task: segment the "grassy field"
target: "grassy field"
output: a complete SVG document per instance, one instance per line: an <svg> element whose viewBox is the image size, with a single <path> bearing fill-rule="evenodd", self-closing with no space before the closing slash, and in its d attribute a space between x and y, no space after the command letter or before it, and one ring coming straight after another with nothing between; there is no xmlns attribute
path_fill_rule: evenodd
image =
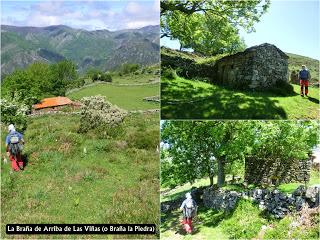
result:
<svg viewBox="0 0 320 240"><path fill-rule="evenodd" d="M137 114L128 116L120 127L103 133L93 130L85 134L78 134L79 116L66 116L60 115L32 118L24 134L26 142L23 153L27 164L24 171L10 173L10 163L4 164L1 160L1 226L2 238L14 238L5 234L5 225L9 223L152 223L159 224L159 154L156 149L159 142L159 114L148 115ZM80 239L101 238L101 235L87 235L79 236L75 235L63 236L59 235L41 236L26 235L27 238L76 238ZM156 238L156 236L119 236L107 236L111 239L120 238ZM4 147L2 143L2 160L4 157ZM2 126L1 130L5 133L6 129Z"/></svg>
<svg viewBox="0 0 320 240"><path fill-rule="evenodd" d="M210 239L288 239L290 236L290 239L318 239L319 230L316 228L305 229L300 227L292 229L291 224L296 221L295 216L288 216L281 220L277 220L259 210L258 206L247 200L239 201L235 210L229 214L225 214L224 212L206 208L200 204L197 217L194 222L194 230L192 235L187 235L183 229L180 223L182 219L182 212L177 210L167 214L161 213L161 239L186 240L193 239L197 240ZM161 192L166 191L166 195L162 196L161 201L173 200L184 196L186 192L190 191L192 187L209 186L209 178L204 178L196 181L191 185L188 183L170 190L162 187ZM279 188L282 192L290 193L298 187L302 183L292 183L291 185L285 184L280 185ZM319 184L319 173L312 171L309 185ZM262 226L268 226L267 230L262 230ZM228 185L223 188L230 189L231 185ZM295 184L295 188L291 187ZM289 231L291 235L288 235Z"/></svg>
<svg viewBox="0 0 320 240"><path fill-rule="evenodd" d="M162 119L314 119L318 118L319 96L319 89L315 88L309 88L309 98L300 96L300 87L297 85L293 85L295 93L289 96L279 96L273 93L247 91L233 90L199 81L189 80L179 77L173 80L161 78L161 113Z"/></svg>
<svg viewBox="0 0 320 240"><path fill-rule="evenodd" d="M98 85L91 86L69 94L68 96L72 99L80 99L87 96L100 95L106 96L106 99L113 104L114 104L121 108L128 110L137 110L154 109L159 108L159 104L156 103L143 101L143 98L152 96L159 95L159 85L155 84L142 86L120 86L105 84L96 84Z"/></svg>

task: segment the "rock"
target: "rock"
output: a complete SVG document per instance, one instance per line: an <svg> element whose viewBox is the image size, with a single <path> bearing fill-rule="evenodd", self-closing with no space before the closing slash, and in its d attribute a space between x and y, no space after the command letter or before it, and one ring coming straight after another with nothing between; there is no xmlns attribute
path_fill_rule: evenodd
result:
<svg viewBox="0 0 320 240"><path fill-rule="evenodd" d="M301 196L297 196L299 197L296 197L295 206L297 211L300 211L305 203L305 201Z"/></svg>
<svg viewBox="0 0 320 240"><path fill-rule="evenodd" d="M241 194L234 191L230 191L220 190L222 189L217 190L211 187L204 189L203 196L203 202L205 206L216 210L224 210L228 212L229 212L233 209L234 209L241 195Z"/></svg>
<svg viewBox="0 0 320 240"><path fill-rule="evenodd" d="M175 199L170 201L162 202L160 206L161 212L163 213L167 213L174 210L179 208L184 200L184 198L177 198L179 199Z"/></svg>
<svg viewBox="0 0 320 240"><path fill-rule="evenodd" d="M314 208L319 206L319 198L320 200L319 191L319 187L317 186L311 186L313 187L308 187L306 190L305 196L306 200L308 203L309 207Z"/></svg>
<svg viewBox="0 0 320 240"><path fill-rule="evenodd" d="M292 194L294 196L304 196L306 192L306 187L304 185L300 185Z"/></svg>

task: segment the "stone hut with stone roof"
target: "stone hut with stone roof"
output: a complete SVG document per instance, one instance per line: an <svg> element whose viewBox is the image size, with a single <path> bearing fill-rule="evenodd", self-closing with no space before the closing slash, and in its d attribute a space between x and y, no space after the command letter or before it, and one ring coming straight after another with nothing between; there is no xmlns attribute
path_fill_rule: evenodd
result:
<svg viewBox="0 0 320 240"><path fill-rule="evenodd" d="M258 89L262 90L281 85L288 82L288 57L285 53L275 46L271 44L266 43L260 45L251 47L242 52L227 56L220 59L214 65L214 77L213 75L214 82L233 87L244 88Z"/></svg>

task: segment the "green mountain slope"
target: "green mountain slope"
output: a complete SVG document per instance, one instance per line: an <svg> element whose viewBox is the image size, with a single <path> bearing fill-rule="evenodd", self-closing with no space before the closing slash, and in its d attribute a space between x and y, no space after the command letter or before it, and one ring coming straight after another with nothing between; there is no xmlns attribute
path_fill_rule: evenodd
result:
<svg viewBox="0 0 320 240"><path fill-rule="evenodd" d="M76 29L63 25L44 27L21 27L1 25L1 46L2 74L10 73L17 68L23 68L36 61L56 62L65 59L73 60L78 66L79 71L82 72L89 68L94 67L104 70L109 70L115 68L123 63L138 63L144 65L148 65L159 62L159 26L149 26L139 29L117 31L113 32L106 30L86 31L88 30Z"/></svg>

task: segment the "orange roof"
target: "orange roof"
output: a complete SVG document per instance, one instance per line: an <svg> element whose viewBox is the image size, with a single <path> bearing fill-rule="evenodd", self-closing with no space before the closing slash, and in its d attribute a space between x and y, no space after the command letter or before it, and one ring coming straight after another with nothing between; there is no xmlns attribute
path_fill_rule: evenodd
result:
<svg viewBox="0 0 320 240"><path fill-rule="evenodd" d="M50 98L46 98L40 101L42 102L34 105L33 104L34 109L40 109L50 107L60 106L65 105L71 104L72 102L69 98L65 97L54 97Z"/></svg>

